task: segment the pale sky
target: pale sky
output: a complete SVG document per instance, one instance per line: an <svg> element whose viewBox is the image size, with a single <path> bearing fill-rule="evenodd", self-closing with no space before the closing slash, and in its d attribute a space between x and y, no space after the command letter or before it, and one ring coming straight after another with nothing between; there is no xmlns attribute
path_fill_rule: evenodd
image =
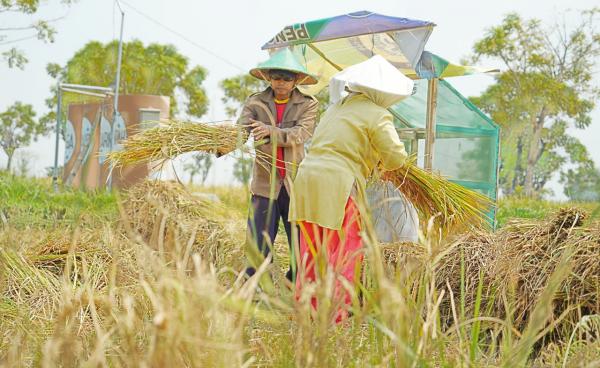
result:
<svg viewBox="0 0 600 368"><path fill-rule="evenodd" d="M487 28L498 24L506 13L515 12L526 18L536 17L548 25L561 18L567 9L586 9L598 5L597 0L505 0L501 1L473 0L441 0L414 2L394 0L344 0L340 1L308 0L296 2L267 0L243 1L125 0L122 4L125 14L124 40L138 39L146 43L171 43L184 55L188 57L191 65L201 65L210 72L204 85L211 103L208 112L202 120L214 121L226 118L221 101L222 91L217 87L220 80L245 72L267 58L267 53L259 48L286 25L362 10L368 10L386 15L431 21L437 24L425 48L455 63L469 53L475 40L479 39ZM33 39L14 44L26 52L29 62L24 70L10 69L0 62L0 112L16 101L32 104L40 116L47 111L43 100L48 97L52 81L47 75L45 69L47 63L56 62L62 65L89 41L96 40L104 43L118 37L120 16L113 0L82 0L68 8L61 5L58 0L48 0L33 17L17 17L12 14L0 14L0 27L13 26L41 18L51 19L66 15L54 24L58 32L54 43L46 44ZM51 135L22 150L32 158L32 173L42 176L44 168L53 164L55 136ZM593 116L593 123L587 130L570 132L585 143L596 162L600 166L600 112L597 106ZM494 81L491 77L482 75L449 79L451 83L465 96L477 95ZM220 158L209 174L208 183L222 184L231 182L231 160ZM134 8L182 35L193 43L166 30L132 9ZM559 199L563 198L560 186L554 182L552 186ZM64 147L60 145L58 162L62 163ZM0 152L0 165L5 166L6 156ZM179 169L178 174L184 180L188 175ZM1 53L11 45L0 45Z"/></svg>

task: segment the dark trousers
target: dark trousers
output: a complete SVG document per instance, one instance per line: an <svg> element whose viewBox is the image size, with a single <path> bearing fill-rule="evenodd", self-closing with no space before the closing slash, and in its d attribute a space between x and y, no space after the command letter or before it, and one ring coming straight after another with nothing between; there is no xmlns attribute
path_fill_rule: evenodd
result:
<svg viewBox="0 0 600 368"><path fill-rule="evenodd" d="M278 229L280 218L283 222L290 249L290 254L292 254L292 225L288 220L290 199L286 189L282 186L278 197L275 201L261 196L253 195L251 200L252 208L248 221L248 229L252 242L251 246L257 246L259 251L265 258L269 255L271 251L269 244L274 244ZM293 274L291 262L293 262L293 257L290 257L290 267L286 274L287 279L293 282ZM249 266L245 272L251 277L255 272L255 268ZM270 242L265 241L265 232L268 236ZM269 214L269 205L271 209Z"/></svg>

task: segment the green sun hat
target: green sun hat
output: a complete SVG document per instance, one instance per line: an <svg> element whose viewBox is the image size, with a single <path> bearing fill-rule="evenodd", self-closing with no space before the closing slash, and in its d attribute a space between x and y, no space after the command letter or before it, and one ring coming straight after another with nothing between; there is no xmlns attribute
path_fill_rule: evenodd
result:
<svg viewBox="0 0 600 368"><path fill-rule="evenodd" d="M269 81L268 75L270 70L274 69L287 71L295 73L299 76L297 84L300 85L310 85L315 84L318 82L316 78L307 72L306 68L300 63L288 48L284 48L272 54L270 58L256 67L250 70L250 74L255 77L262 80Z"/></svg>

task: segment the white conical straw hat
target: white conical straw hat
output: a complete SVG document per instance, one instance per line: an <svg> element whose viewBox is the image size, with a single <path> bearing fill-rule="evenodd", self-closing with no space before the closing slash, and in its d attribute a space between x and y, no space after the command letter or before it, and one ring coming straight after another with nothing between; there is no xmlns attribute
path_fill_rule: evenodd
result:
<svg viewBox="0 0 600 368"><path fill-rule="evenodd" d="M345 69L334 75L330 82L329 88L331 101L335 103L341 99L347 86L350 91L362 93L378 105L386 108L394 104L411 95L413 90L414 82L403 74L380 55L376 55L365 61L354 65Z"/></svg>

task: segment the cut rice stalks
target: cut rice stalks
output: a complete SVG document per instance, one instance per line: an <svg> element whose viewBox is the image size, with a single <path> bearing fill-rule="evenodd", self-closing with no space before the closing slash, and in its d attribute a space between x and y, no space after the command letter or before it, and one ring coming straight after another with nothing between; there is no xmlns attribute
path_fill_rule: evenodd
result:
<svg viewBox="0 0 600 368"><path fill-rule="evenodd" d="M406 160L405 164L401 168L391 171L383 171L381 179L391 181L415 207L422 221L426 223L429 219L434 218L434 225L444 232L455 231L471 225L478 226L489 224L489 218L487 214L493 206L492 202L487 196L450 181L438 174L428 172L418 167L415 163L415 157Z"/></svg>
<svg viewBox="0 0 600 368"><path fill-rule="evenodd" d="M242 147L248 138L248 134L244 126L233 124L212 124L185 122L174 120L168 120L153 128L147 129L133 135L121 142L123 149L109 154L108 157L114 166L120 166L172 159L184 153L197 151L224 155Z"/></svg>
<svg viewBox="0 0 600 368"><path fill-rule="evenodd" d="M246 150L245 142L250 138L247 128L241 125L229 123L213 124L186 122L174 120L159 123L156 127L141 131L120 142L123 147L122 150L109 153L108 158L114 167L146 163L152 163L158 167L164 164L166 160L173 159L182 154L190 152L204 152L220 156L225 155L237 149ZM272 155L259 150L247 150L250 155L259 159L255 162L266 170L271 172L271 167L276 163L284 163L289 166L297 166L293 163L279 160ZM254 143L255 147L262 144L268 143L268 140L262 140Z"/></svg>

